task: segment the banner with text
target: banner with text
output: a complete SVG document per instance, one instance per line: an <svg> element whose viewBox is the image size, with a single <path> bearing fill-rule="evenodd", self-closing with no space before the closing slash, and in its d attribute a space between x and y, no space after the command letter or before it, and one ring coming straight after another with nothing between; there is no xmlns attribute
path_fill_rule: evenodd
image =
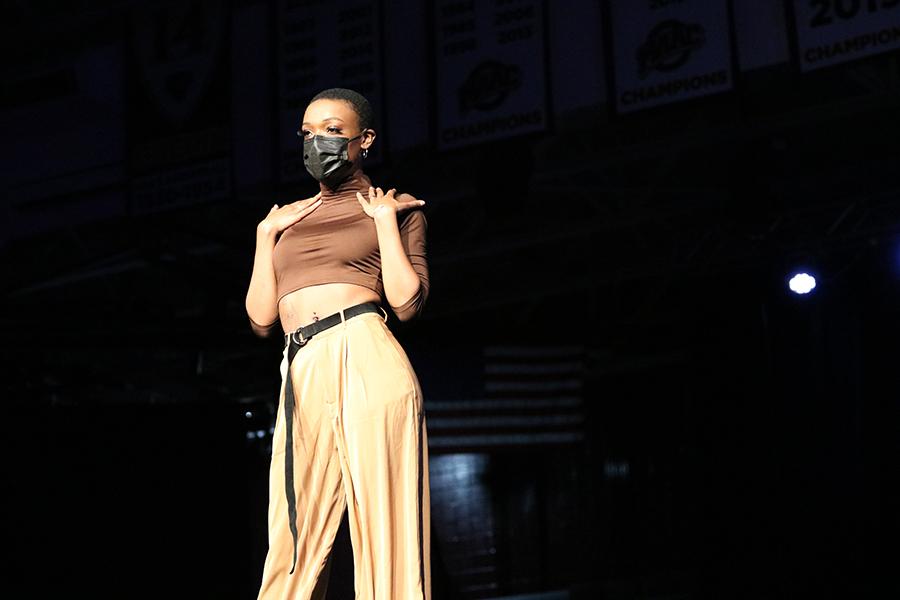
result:
<svg viewBox="0 0 900 600"><path fill-rule="evenodd" d="M659 105L730 90L733 86L731 47L727 0L609 0L614 71L615 106L618 112L623 113Z"/></svg>
<svg viewBox="0 0 900 600"><path fill-rule="evenodd" d="M131 30L126 85L128 116L127 130L131 187L131 209L136 214L152 213L231 197L231 179L230 8L224 0L186 0L178 3L170 2L135 5L131 14Z"/></svg>
<svg viewBox="0 0 900 600"><path fill-rule="evenodd" d="M437 104L437 143L439 148L446 149L543 130L547 119L545 54L544 49L543 2L539 0L495 0L480 2L473 0L436 0L434 16Z"/></svg>
<svg viewBox="0 0 900 600"><path fill-rule="evenodd" d="M808 71L900 48L900 0L793 0L798 58L801 70Z"/></svg>
<svg viewBox="0 0 900 600"><path fill-rule="evenodd" d="M335 3L328 0L280 0L278 17L278 130L277 134L281 183L289 183L312 179L305 170L302 154L302 139L297 135L307 103L317 93L330 87L343 87L357 91L369 100L374 113L376 134L383 123L382 80L381 8L378 0ZM378 164L383 153L384 136L378 136L363 165Z"/></svg>

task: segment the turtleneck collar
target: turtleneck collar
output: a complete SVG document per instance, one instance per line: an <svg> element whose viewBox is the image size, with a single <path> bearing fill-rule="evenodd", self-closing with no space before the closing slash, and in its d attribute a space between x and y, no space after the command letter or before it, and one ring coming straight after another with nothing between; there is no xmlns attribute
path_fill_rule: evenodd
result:
<svg viewBox="0 0 900 600"><path fill-rule="evenodd" d="M327 187L324 183L320 182L320 189L322 193L321 199L325 202L337 200L349 196L355 198L356 192L361 192L366 196L372 181L364 173L360 167L352 173L334 189Z"/></svg>

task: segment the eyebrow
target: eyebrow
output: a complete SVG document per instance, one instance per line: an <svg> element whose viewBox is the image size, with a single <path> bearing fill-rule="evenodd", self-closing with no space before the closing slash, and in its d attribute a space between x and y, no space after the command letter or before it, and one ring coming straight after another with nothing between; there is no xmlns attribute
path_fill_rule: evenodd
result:
<svg viewBox="0 0 900 600"><path fill-rule="evenodd" d="M325 119L321 122L325 122L333 120L343 121L344 120L338 117L329 117ZM312 123L306 122L304 122L300 125L308 125Z"/></svg>

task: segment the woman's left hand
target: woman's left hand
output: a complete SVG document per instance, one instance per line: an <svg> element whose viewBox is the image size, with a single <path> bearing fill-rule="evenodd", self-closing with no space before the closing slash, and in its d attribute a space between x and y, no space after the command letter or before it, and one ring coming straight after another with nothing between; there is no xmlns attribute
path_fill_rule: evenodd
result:
<svg viewBox="0 0 900 600"><path fill-rule="evenodd" d="M396 189L390 188L386 194L380 187L374 188L370 186L368 193L368 200L359 192L357 192L357 198L367 215L374 218L381 213L388 214L395 214L403 210L423 206L425 202L417 199L410 194L402 193L395 198Z"/></svg>

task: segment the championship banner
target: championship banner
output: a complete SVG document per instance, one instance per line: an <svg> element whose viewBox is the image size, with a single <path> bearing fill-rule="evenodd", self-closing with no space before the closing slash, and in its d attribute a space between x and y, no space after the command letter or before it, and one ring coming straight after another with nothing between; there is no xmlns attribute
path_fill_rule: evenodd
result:
<svg viewBox="0 0 900 600"><path fill-rule="evenodd" d="M225 0L183 0L153 2L137 5L132 12L127 78L127 122L132 211L137 214L149 213L231 197L231 115L229 29L232 24Z"/></svg>
<svg viewBox="0 0 900 600"><path fill-rule="evenodd" d="M75 227L81 224L126 214L128 194L121 190L124 182L125 142L121 109L124 102L124 72L123 45L120 40L110 43L99 32L83 32L82 42L91 50L65 57L43 56L26 69L10 71L4 78L3 104L0 108L4 141L0 162L3 166L3 192L0 196L0 233L5 232L9 239L22 239L36 233Z"/></svg>
<svg viewBox="0 0 900 600"><path fill-rule="evenodd" d="M900 48L900 0L793 0L796 43L801 71L808 71Z"/></svg>
<svg viewBox="0 0 900 600"><path fill-rule="evenodd" d="M434 19L437 101L437 144L442 150L544 130L547 121L545 43L542 0L502 0L482 1L436 0Z"/></svg>
<svg viewBox="0 0 900 600"><path fill-rule="evenodd" d="M727 0L609 0L610 27L614 70L615 105L618 112L623 113L730 90L733 86L731 41Z"/></svg>
<svg viewBox="0 0 900 600"><path fill-rule="evenodd" d="M280 179L283 184L313 180L305 170L302 153L302 138L297 136L307 104L315 94L327 88L338 87L353 89L366 97L372 106L375 119L376 140L363 165L379 164L385 143L382 101L383 88L382 81L381 5L378 0L347 1L321 0L280 0L278 4L278 107L277 114Z"/></svg>

